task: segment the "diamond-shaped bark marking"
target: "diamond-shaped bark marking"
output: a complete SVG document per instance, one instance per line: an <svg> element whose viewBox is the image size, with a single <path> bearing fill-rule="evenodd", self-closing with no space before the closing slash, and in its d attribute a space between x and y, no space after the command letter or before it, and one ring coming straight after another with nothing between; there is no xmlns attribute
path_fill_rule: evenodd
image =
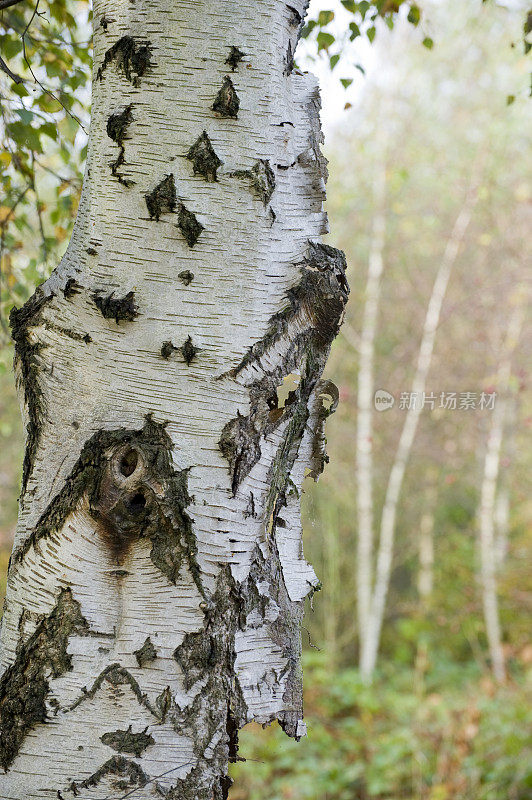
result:
<svg viewBox="0 0 532 800"><path fill-rule="evenodd" d="M276 185L275 175L268 160L259 159L250 170L237 170L229 174L232 178L233 177L250 179L251 188L260 198L267 207Z"/></svg>
<svg viewBox="0 0 532 800"><path fill-rule="evenodd" d="M193 212L189 211L184 205L183 203L180 203L178 209L178 224L177 226L185 238L189 247L192 248L196 243L204 227L197 219Z"/></svg>
<svg viewBox="0 0 532 800"><path fill-rule="evenodd" d="M253 187L263 201L265 205L267 205L274 191L276 183L275 176L268 160L259 159L251 170L251 179Z"/></svg>
<svg viewBox="0 0 532 800"><path fill-rule="evenodd" d="M154 218L158 221L162 213L170 213L176 211L177 197L175 182L173 174L169 174L153 189L151 193L145 195L146 203L150 219Z"/></svg>
<svg viewBox="0 0 532 800"><path fill-rule="evenodd" d="M193 170L194 174L200 174L208 181L213 182L217 180L217 170L223 163L214 150L207 132L202 133L187 153L187 157L193 164Z"/></svg>
<svg viewBox="0 0 532 800"><path fill-rule="evenodd" d="M240 102L233 83L230 77L226 76L212 107L214 111L223 117L229 117L236 118L240 106Z"/></svg>
<svg viewBox="0 0 532 800"><path fill-rule="evenodd" d="M181 347L180 349L184 359L188 366L194 359L199 351L199 349L193 343L190 334L187 339Z"/></svg>

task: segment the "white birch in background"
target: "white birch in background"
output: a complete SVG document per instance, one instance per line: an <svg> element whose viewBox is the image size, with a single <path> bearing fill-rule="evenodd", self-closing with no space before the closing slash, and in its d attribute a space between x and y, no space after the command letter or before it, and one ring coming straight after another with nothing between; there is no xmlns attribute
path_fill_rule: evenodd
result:
<svg viewBox="0 0 532 800"><path fill-rule="evenodd" d="M383 142L376 150L376 161L373 185L373 204L374 212L371 232L368 268L360 337L358 343L356 451L357 515L357 610L360 654L365 653L370 636L373 560L374 505L373 496L373 422L375 341L376 337L382 274L384 264L383 257L386 223L385 207L386 189L386 169Z"/></svg>
<svg viewBox="0 0 532 800"><path fill-rule="evenodd" d="M524 318L524 304L520 301L514 310L509 323L504 350L505 351L498 368L496 381L497 393L496 403L491 414L485 455L478 516L480 579L485 626L493 674L496 680L501 683L506 680L506 671L499 614L497 591L497 570L499 565L495 529L497 521L497 487L507 411L509 386L511 375L512 356L519 340Z"/></svg>
<svg viewBox="0 0 532 800"><path fill-rule="evenodd" d="M419 401L409 406L390 473L386 491L380 526L374 583L367 626L368 634L362 644L360 659L361 674L366 681L371 680L376 664L392 566L397 510L407 464L414 440L422 408ZM414 397L421 398L425 390L434 348L434 344L442 307L451 273L459 252L460 246L472 216L477 199L476 181L470 189L455 222L436 275L425 318L416 369L411 390Z"/></svg>
<svg viewBox="0 0 532 800"><path fill-rule="evenodd" d="M494 517L495 533L495 553L496 569L501 569L506 559L508 552L508 540L510 524L510 496L509 487L505 485L498 490L495 505ZM506 416L508 419L508 412Z"/></svg>
<svg viewBox="0 0 532 800"><path fill-rule="evenodd" d="M182 0L95 0L93 105L87 169L74 233L60 266L12 318L17 374L27 434L19 521L10 566L2 633L0 693L0 795L3 800L57 800L134 797L138 800L225 800L229 789L228 762L237 758L238 728L250 721L278 721L290 736L303 736L300 655L303 600L318 584L302 553L299 495L305 473L318 477L325 459L322 424L338 400L334 386L319 380L347 298L344 254L318 241L327 228L323 205L326 168L320 152L319 99L315 78L293 69L293 57L306 8L305 0L241 0L237 3L186 2ZM288 376L298 375L295 388L280 403L278 390Z"/></svg>

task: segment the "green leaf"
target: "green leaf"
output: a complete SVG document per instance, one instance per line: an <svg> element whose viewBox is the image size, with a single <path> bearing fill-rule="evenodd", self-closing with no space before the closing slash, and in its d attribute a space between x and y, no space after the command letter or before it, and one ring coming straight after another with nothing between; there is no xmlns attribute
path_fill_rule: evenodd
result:
<svg viewBox="0 0 532 800"><path fill-rule="evenodd" d="M365 76L366 72L364 68L359 64L354 64L355 68L358 70Z"/></svg>
<svg viewBox="0 0 532 800"><path fill-rule="evenodd" d="M330 67L332 71L337 64L340 58L340 54L335 54L330 57Z"/></svg>
<svg viewBox="0 0 532 800"><path fill-rule="evenodd" d="M39 136L39 131L26 124L21 121L17 121L6 124L6 131L9 137L21 147L41 153L42 153L42 148Z"/></svg>
<svg viewBox="0 0 532 800"><path fill-rule="evenodd" d="M20 97L26 97L30 95L28 91L23 84L19 84L13 83L10 88L10 92Z"/></svg>
<svg viewBox="0 0 532 800"><path fill-rule="evenodd" d="M512 95L508 95L506 99L506 103L508 106L514 103L515 99L515 95L511 94Z"/></svg>
<svg viewBox="0 0 532 800"><path fill-rule="evenodd" d="M354 21L349 24L349 28L351 32L350 37L350 41L352 41L356 38L360 36L361 36L360 28L359 27Z"/></svg>
<svg viewBox="0 0 532 800"><path fill-rule="evenodd" d="M57 127L54 123L50 122L44 122L40 127L40 132L43 134L56 141L58 136L58 132Z"/></svg>
<svg viewBox="0 0 532 800"><path fill-rule="evenodd" d="M0 37L0 43L2 54L7 61L8 61L18 54L22 49L22 42L20 36L15 38L5 35L7 36Z"/></svg>
<svg viewBox="0 0 532 800"><path fill-rule="evenodd" d="M321 32L317 35L318 51L323 50L327 51L330 46L335 42L335 37L330 33L323 31L319 31Z"/></svg>
<svg viewBox="0 0 532 800"><path fill-rule="evenodd" d="M345 90L346 89L352 84L353 80L352 78L341 78L340 81Z"/></svg>
<svg viewBox="0 0 532 800"><path fill-rule="evenodd" d="M430 50L433 48L434 44L433 40L429 37L425 37L422 42L423 46Z"/></svg>
<svg viewBox="0 0 532 800"><path fill-rule="evenodd" d="M373 26L368 29L366 33L367 37L371 44L374 40L376 35L376 28Z"/></svg>
<svg viewBox="0 0 532 800"><path fill-rule="evenodd" d="M333 20L335 16L334 11L328 10L324 10L319 12L318 19L318 23L321 27L325 27L327 25Z"/></svg>
<svg viewBox="0 0 532 800"><path fill-rule="evenodd" d="M410 8L407 17L408 21L415 26L419 24L421 17L421 12L420 7L414 4Z"/></svg>
<svg viewBox="0 0 532 800"><path fill-rule="evenodd" d="M28 125L33 121L34 117L33 112L25 108L19 108L14 111L20 118L24 124Z"/></svg>
<svg viewBox="0 0 532 800"><path fill-rule="evenodd" d="M341 0L342 4L346 10L352 13L356 13L357 8L357 4L352 0Z"/></svg>

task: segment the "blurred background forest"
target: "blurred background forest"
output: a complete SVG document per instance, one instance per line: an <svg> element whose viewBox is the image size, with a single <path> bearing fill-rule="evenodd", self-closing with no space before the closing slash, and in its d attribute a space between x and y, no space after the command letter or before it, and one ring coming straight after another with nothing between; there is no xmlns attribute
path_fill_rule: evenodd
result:
<svg viewBox="0 0 532 800"><path fill-rule="evenodd" d="M307 738L296 744L276 728L249 727L241 734L241 753L248 761L235 765L231 800L532 800L531 496L530 491L532 405L530 391L531 333L527 311L530 295L531 170L527 60L523 51L523 5L450 1L425 3L420 27L398 20L393 31L382 31L370 51L345 48L325 86L345 84L341 113L326 102L330 243L346 251L352 293L342 331L334 346L326 373L339 386L340 406L326 425L330 463L317 485L307 480L304 497L305 553L322 581L322 589L308 606L304 631ZM79 195L84 136L73 117L65 116L43 144L38 138L27 163L40 170L38 202L11 213L13 202L1 204L2 268L2 327L12 302L20 303L55 263L67 241ZM4 333L0 369L0 560L4 581L15 521L24 440L10 365L12 349ZM62 87L72 112L86 120L87 100L83 83L88 61L62 65L50 67L72 76ZM334 33L333 2L312 4L315 18L326 10L314 34ZM320 38L318 64L329 60L330 39ZM3 147L4 189L13 154ZM375 403L376 391L387 402Z"/></svg>

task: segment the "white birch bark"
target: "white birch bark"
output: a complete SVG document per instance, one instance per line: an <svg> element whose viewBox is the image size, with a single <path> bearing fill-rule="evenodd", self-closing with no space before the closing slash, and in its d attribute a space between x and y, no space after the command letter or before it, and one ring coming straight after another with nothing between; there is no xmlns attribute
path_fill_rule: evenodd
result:
<svg viewBox="0 0 532 800"><path fill-rule="evenodd" d="M264 723L275 719L295 738L303 734L299 654L303 598L316 586L316 577L302 555L298 492L306 471L318 475L324 460L322 424L337 403L335 388L319 379L347 297L343 254L316 241L327 227L323 209L325 166L319 151L319 101L315 79L292 69L292 57L305 11L304 0L242 0L238 3L95 0L93 113L85 183L73 237L60 267L13 318L17 370L27 434L22 497L2 628L0 696L0 796L5 800L58 800L118 797L219 800L228 793L227 762L236 757L238 728L252 719ZM276 388L294 371L300 374L299 386L279 409Z"/></svg>
<svg viewBox="0 0 532 800"><path fill-rule="evenodd" d="M496 680L501 683L506 679L506 672L498 605L497 582L498 555L496 546L495 527L497 516L497 489L508 399L507 395L511 373L512 356L519 339L524 316L523 307L520 303L514 311L509 324L504 355L501 360L497 374L497 398L491 417L485 455L478 519L480 568L480 578L485 626L493 674Z"/></svg>
<svg viewBox="0 0 532 800"><path fill-rule="evenodd" d="M503 486L498 490L495 505L494 515L495 533L495 555L496 569L500 570L504 564L508 553L508 540L510 520L510 495L508 486Z"/></svg>
<svg viewBox="0 0 532 800"><path fill-rule="evenodd" d="M386 170L381 148L378 149L374 181L374 212L368 263L368 269L361 331L358 349L359 357L357 399L356 453L357 469L357 610L360 654L366 651L369 634L373 565L373 429L374 367L375 342L379 305L385 236L385 212Z"/></svg>
<svg viewBox="0 0 532 800"><path fill-rule="evenodd" d="M419 400L408 408L398 445L388 480L380 526L375 579L368 626L368 635L361 653L360 667L364 680L370 680L375 669L392 566L397 509L405 472L415 436L422 407ZM427 309L412 389L414 397L421 398L424 392L432 358L436 333L443 303L452 269L458 255L461 242L469 224L477 198L476 188L470 190L457 217L440 263Z"/></svg>

